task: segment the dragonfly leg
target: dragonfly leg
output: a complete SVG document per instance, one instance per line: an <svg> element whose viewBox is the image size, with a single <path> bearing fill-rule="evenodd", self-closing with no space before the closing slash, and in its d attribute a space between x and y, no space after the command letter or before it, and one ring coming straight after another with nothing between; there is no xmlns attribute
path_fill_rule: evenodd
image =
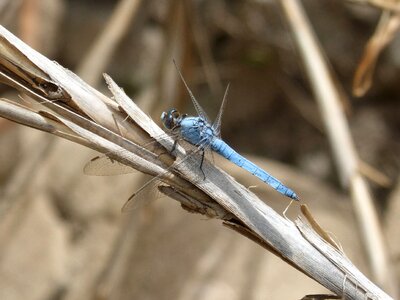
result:
<svg viewBox="0 0 400 300"><path fill-rule="evenodd" d="M178 141L179 140L175 139L171 150L171 153L175 151L176 149L176 148Z"/></svg>
<svg viewBox="0 0 400 300"><path fill-rule="evenodd" d="M203 165L204 160L205 156L205 150L202 150L201 160L200 165L200 169L203 175L203 180L207 179L206 178L205 174L202 167Z"/></svg>
<svg viewBox="0 0 400 300"><path fill-rule="evenodd" d="M176 149L177 148L178 140L174 140L173 146L172 147L170 151L168 149L167 151L160 154L160 156L163 155L169 154L173 154L173 153Z"/></svg>

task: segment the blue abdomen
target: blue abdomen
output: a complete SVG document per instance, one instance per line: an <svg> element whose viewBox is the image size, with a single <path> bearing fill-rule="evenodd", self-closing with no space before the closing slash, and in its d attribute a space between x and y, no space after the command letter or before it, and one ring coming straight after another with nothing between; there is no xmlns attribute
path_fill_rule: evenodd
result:
<svg viewBox="0 0 400 300"><path fill-rule="evenodd" d="M298 200L296 193L287 187L277 179L247 159L242 156L238 153L222 140L217 138L214 138L211 145L212 150L229 160L240 167L241 167L272 187L279 192L284 195L295 200Z"/></svg>

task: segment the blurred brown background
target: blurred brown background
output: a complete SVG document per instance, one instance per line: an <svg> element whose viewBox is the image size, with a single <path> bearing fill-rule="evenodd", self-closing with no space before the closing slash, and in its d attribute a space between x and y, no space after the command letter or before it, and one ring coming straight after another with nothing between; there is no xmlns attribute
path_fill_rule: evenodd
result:
<svg viewBox="0 0 400 300"><path fill-rule="evenodd" d="M108 95L100 74L107 72L149 114L158 120L161 111L173 106L183 111L194 112L189 99L178 80L172 62L174 58L181 62L182 71L193 92L212 118L216 115L227 83L231 83L228 103L222 123L222 137L235 148L250 157L297 192L322 224L342 246L348 257L368 276L370 271L347 192L341 188L322 121L293 41L278 1L225 1L221 0L181 1L2 0L0 4L0 23L38 51L80 75L85 80ZM81 146L0 119L0 299L249 299L299 299L306 294L327 292L320 286L253 243L222 227L219 222L188 214L173 201L163 198L129 214L121 214L120 209L124 202L145 180L136 174L110 177L89 177L82 173L83 165L97 154ZM303 4L333 70L338 86L350 101L344 101L351 130L360 158L381 173L385 183L371 181L370 186L387 240L387 251L392 264L394 281L400 276L400 241L397 229L400 225L400 190L398 186L400 137L399 39L395 37L381 55L376 68L372 88L361 98L351 97L353 77L367 42L375 29L382 10L363 3L308 0ZM281 213L288 203L278 193L259 185L254 192ZM256 178L218 158L218 164L247 186L258 184ZM16 92L1 84L2 97L17 99Z"/></svg>

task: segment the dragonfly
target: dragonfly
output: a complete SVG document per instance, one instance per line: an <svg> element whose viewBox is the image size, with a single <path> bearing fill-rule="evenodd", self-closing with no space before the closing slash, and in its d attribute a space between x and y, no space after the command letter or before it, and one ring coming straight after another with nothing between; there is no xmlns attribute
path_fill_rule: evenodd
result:
<svg viewBox="0 0 400 300"><path fill-rule="evenodd" d="M180 77L191 99L198 116L190 116L186 114L182 114L174 108L172 108L161 114L161 120L164 126L171 136L175 137L175 142L172 151L173 153L176 144L180 139L194 146L196 150L191 154L200 153L200 168L205 180L206 176L202 169L205 153L210 150L220 155L253 175L263 182L267 184L283 195L298 202L299 198L295 192L269 173L240 154L227 144L221 137L221 126L222 116L225 108L229 86L228 85L223 98L222 103L215 121L212 124L209 118L192 93L179 69L177 68ZM84 170L86 174L93 175L114 175L127 173L133 171L130 167L124 165L110 159L106 160L97 157L91 161L86 165ZM101 164L109 164L112 163L108 171L98 171ZM124 207L128 207L137 194L137 193L130 197ZM150 181L155 181L156 177ZM150 185L146 182L145 186ZM143 190L143 187L138 190Z"/></svg>
<svg viewBox="0 0 400 300"><path fill-rule="evenodd" d="M221 137L221 125L222 117L226 103L229 85L226 90L217 117L212 124L204 110L194 96L178 68L178 72L185 87L188 92L198 116L189 116L186 114L180 114L177 110L173 108L161 114L161 119L164 126L167 130L175 134L196 147L202 152L200 166L200 170L203 165L205 150L210 149L255 176L263 182L269 185L283 195L297 201L300 199L295 192L286 186L276 178L240 154L227 144Z"/></svg>

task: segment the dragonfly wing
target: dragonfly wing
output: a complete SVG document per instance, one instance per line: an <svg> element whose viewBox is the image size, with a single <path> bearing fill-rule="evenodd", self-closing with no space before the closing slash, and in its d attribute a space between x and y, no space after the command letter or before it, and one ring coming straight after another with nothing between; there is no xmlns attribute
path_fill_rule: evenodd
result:
<svg viewBox="0 0 400 300"><path fill-rule="evenodd" d="M175 60L173 60L175 66L184 85L189 94L190 97L198 115L201 117L211 125L210 120L204 110L194 96L192 92L188 86L180 70L177 65Z"/></svg>
<svg viewBox="0 0 400 300"><path fill-rule="evenodd" d="M182 140L186 144L191 146L193 150L189 153L181 160L177 162L168 168L165 173L153 178L147 182L140 188L128 199L124 205L121 210L123 213L131 211L136 209L150 202L163 196L163 193L159 192L158 185L164 184L161 179L164 176L170 172L180 164L192 157L192 156L197 155L203 150L210 155L212 155L209 145L201 147L197 147L193 149L194 146ZM198 157L198 164L193 165L194 168L200 168L201 157ZM199 180L203 180L203 177L200 177L203 172L199 172ZM209 157L207 154L207 158Z"/></svg>
<svg viewBox="0 0 400 300"><path fill-rule="evenodd" d="M220 109L216 119L215 120L212 126L214 130L216 135L219 137L221 137L221 126L222 116L225 108L228 92L230 84L228 84L226 89L225 92Z"/></svg>
<svg viewBox="0 0 400 300"><path fill-rule="evenodd" d="M154 178L145 183L142 187L129 197L129 198L125 203L121 209L121 213L126 213L139 208L143 206L148 204L156 199L160 198L161 195L157 187L161 182L158 177L154 177Z"/></svg>
<svg viewBox="0 0 400 300"><path fill-rule="evenodd" d="M132 173L136 171L136 170L117 161L108 157L107 155L100 155L102 156L97 156L92 159L85 165L83 170L86 175L101 176L106 176L126 174ZM152 141L140 146L147 149L152 148L153 144L155 148L159 144L162 139L168 140L172 138L178 138L178 136L172 136L167 134L163 134L156 137ZM122 150L116 153L123 154L126 150ZM149 150L154 152L154 149Z"/></svg>
<svg viewBox="0 0 400 300"><path fill-rule="evenodd" d="M127 174L135 172L136 170L119 162L108 157L104 155L105 156L97 156L92 159L85 165L83 170L86 175L105 176Z"/></svg>

